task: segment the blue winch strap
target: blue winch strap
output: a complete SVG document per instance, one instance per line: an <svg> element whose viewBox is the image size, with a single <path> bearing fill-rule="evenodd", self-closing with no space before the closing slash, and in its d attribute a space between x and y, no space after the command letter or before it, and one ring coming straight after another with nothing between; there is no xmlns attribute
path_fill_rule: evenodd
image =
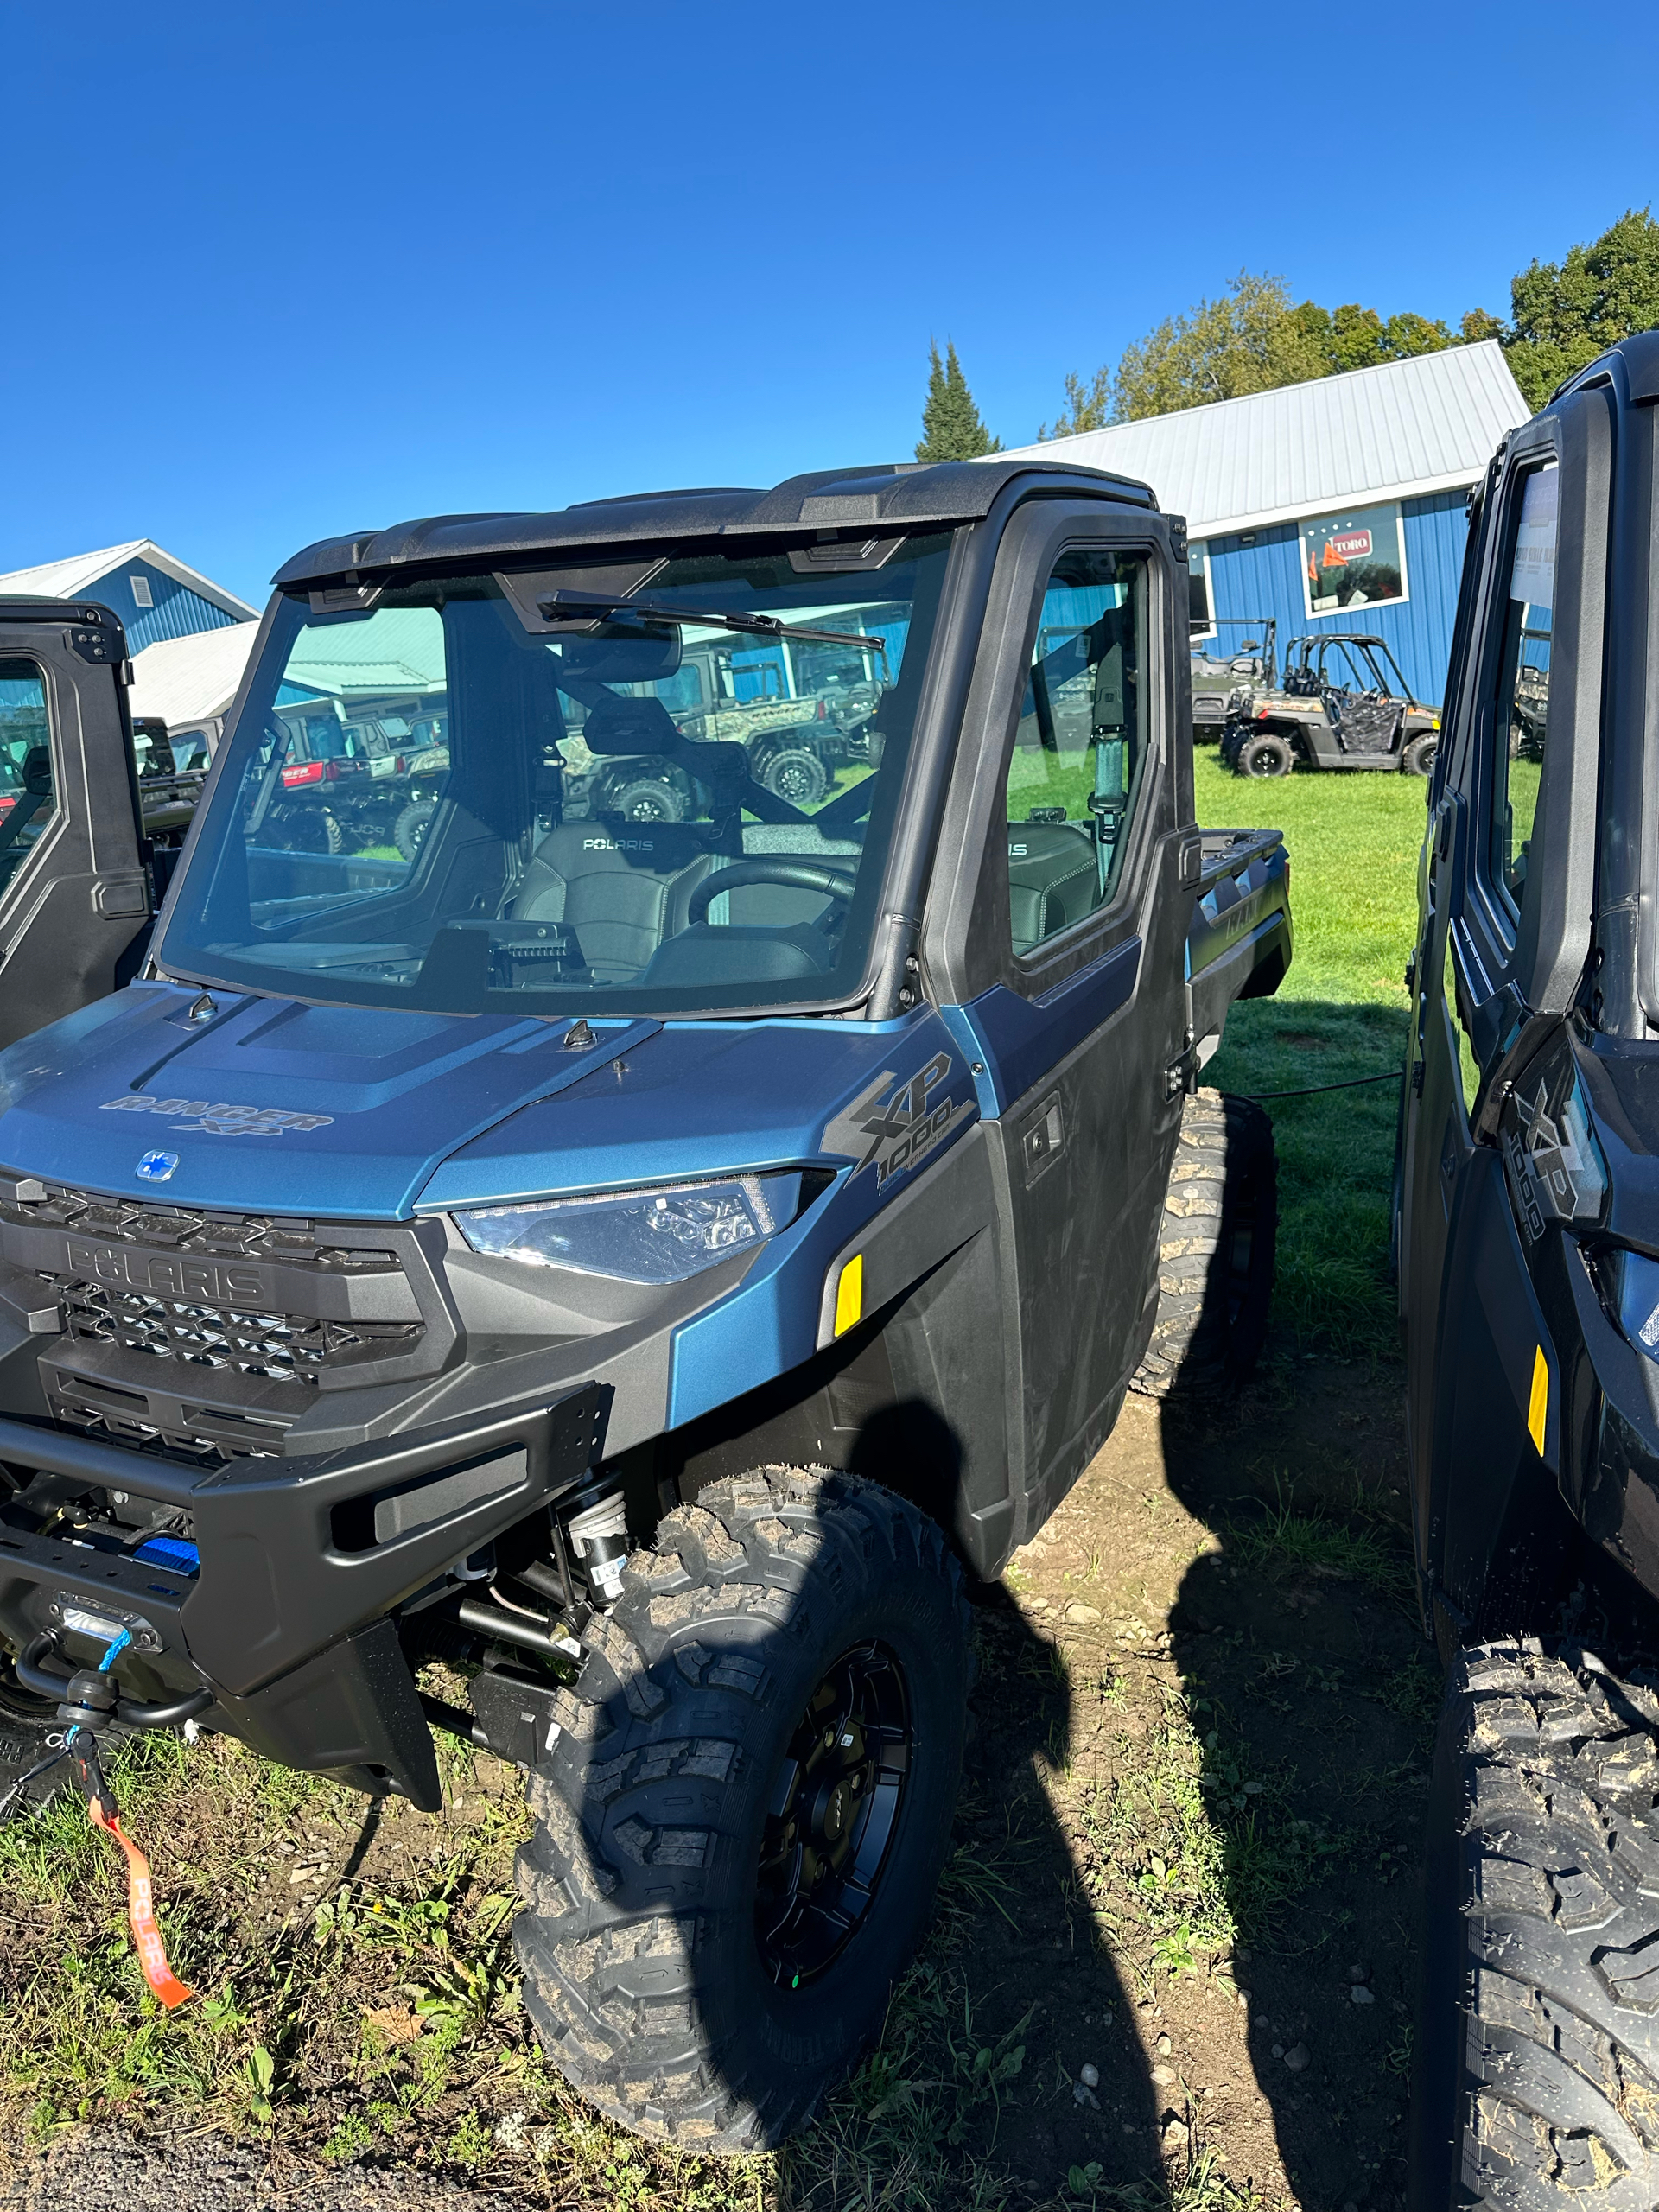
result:
<svg viewBox="0 0 1659 2212"><path fill-rule="evenodd" d="M101 1673L109 1671L114 1661L120 1652L131 1643L130 1630L124 1627L108 1647L97 1670Z"/></svg>

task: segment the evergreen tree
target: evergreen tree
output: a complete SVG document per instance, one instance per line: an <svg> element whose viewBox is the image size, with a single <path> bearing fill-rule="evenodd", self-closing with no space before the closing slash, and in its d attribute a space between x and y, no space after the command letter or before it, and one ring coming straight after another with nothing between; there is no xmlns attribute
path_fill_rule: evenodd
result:
<svg viewBox="0 0 1659 2212"><path fill-rule="evenodd" d="M1002 450L1001 439L992 437L982 420L963 375L953 343L948 340L945 359L942 364L936 341L930 340L931 369L922 423L923 436L915 448L915 459L925 463L971 460Z"/></svg>

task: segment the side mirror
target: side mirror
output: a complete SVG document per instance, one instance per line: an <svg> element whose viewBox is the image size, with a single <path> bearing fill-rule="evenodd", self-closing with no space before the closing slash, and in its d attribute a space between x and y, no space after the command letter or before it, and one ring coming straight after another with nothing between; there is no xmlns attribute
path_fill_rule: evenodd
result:
<svg viewBox="0 0 1659 2212"><path fill-rule="evenodd" d="M23 790L29 796L48 798L53 796L53 776L50 750L46 745L29 747L25 754L22 767Z"/></svg>

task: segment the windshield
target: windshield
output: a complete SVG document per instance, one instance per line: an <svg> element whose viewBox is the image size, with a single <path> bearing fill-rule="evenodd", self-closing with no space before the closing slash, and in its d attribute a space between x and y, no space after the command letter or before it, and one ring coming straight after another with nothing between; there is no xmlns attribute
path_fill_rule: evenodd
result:
<svg viewBox="0 0 1659 2212"><path fill-rule="evenodd" d="M715 1012L830 1000L853 992L862 976L950 540L946 534L904 543L878 570L824 573L829 548L759 556L712 556L423 580L386 588L366 611L321 612L296 594L279 611L158 954L163 968L189 979L320 1001L458 1013ZM718 621L723 614L772 617L784 631L750 635ZM791 637L794 627L833 632L835 644ZM619 595L639 598L642 613L609 610Z"/></svg>

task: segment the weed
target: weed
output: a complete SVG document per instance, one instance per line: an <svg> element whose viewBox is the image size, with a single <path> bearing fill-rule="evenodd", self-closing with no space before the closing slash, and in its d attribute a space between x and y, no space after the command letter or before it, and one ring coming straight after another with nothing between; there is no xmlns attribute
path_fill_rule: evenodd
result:
<svg viewBox="0 0 1659 2212"><path fill-rule="evenodd" d="M1369 1694L1386 1709L1426 1727L1437 1720L1444 1697L1444 1681L1438 1669L1424 1657L1415 1656L1382 1679Z"/></svg>
<svg viewBox="0 0 1659 2212"><path fill-rule="evenodd" d="M1398 1605L1414 1605L1414 1581L1397 1536L1391 1541L1374 1525L1354 1526L1319 1511L1303 1510L1292 1503L1281 1477L1275 1477L1276 1503L1255 1517L1233 1522L1226 1531L1228 1557L1236 1567L1277 1573L1357 1582Z"/></svg>
<svg viewBox="0 0 1659 2212"><path fill-rule="evenodd" d="M341 2120L322 2145L321 2156L331 2164L346 2164L365 2157L374 2146L376 2140L374 2130L361 2114L353 2114Z"/></svg>
<svg viewBox="0 0 1659 2212"><path fill-rule="evenodd" d="M251 2119L268 2127L274 2119L273 2095L276 2064L271 2052L262 2045L256 2045L241 2068L239 2084L245 2106Z"/></svg>

